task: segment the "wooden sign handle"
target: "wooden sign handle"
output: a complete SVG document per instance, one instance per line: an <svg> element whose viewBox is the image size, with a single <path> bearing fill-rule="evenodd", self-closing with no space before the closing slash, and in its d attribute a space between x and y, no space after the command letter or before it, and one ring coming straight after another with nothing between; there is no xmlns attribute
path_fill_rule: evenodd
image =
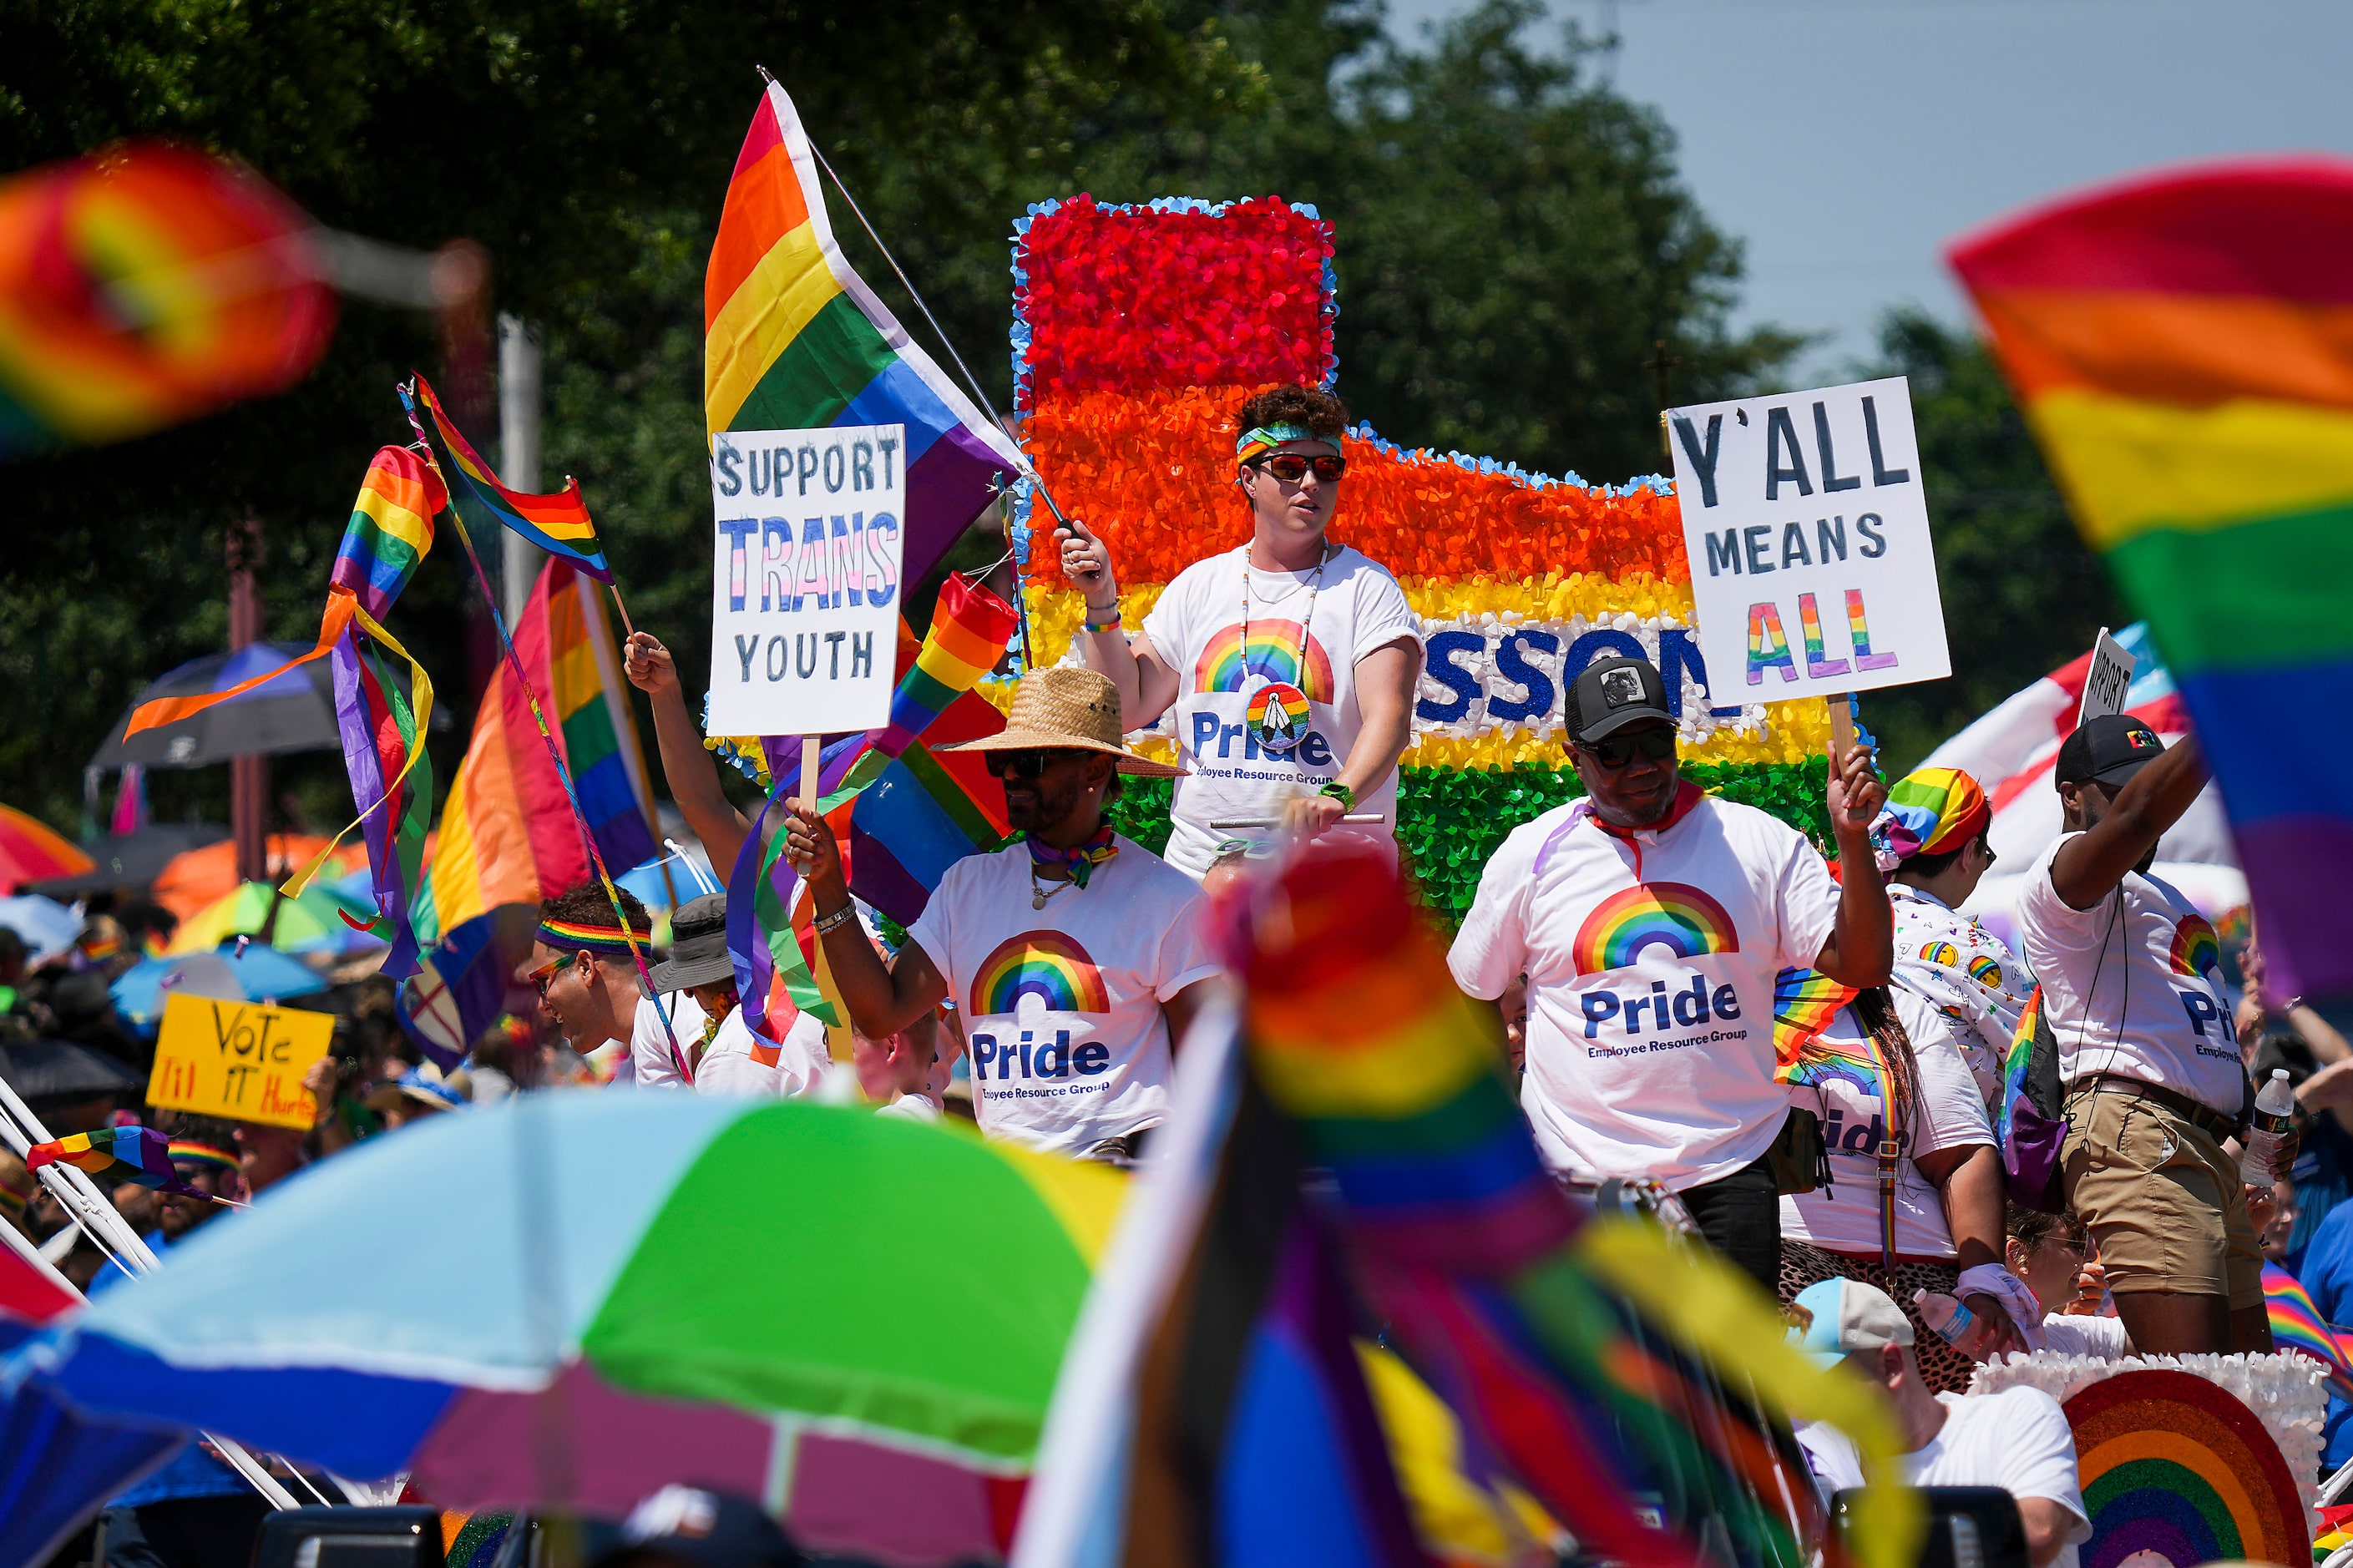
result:
<svg viewBox="0 0 2353 1568"><path fill-rule="evenodd" d="M1852 697L1851 693L1839 693L1828 699L1832 746L1831 763L1834 773L1841 769L1845 759L1856 745L1856 737L1852 716Z"/></svg>
<svg viewBox="0 0 2353 1568"><path fill-rule="evenodd" d="M800 799L812 813L819 810L819 792L818 787L820 737L814 735L805 735L802 740L800 762Z"/></svg>

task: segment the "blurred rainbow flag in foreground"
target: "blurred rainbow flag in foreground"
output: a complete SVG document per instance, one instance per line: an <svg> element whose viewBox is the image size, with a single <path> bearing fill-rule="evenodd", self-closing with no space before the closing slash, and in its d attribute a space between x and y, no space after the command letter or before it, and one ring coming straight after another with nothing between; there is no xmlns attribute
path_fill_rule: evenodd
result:
<svg viewBox="0 0 2353 1568"><path fill-rule="evenodd" d="M2340 1334L2321 1314L2312 1297L2295 1277L2277 1265L2266 1263L2262 1275L2267 1314L2275 1349L2296 1351L2324 1363L2330 1369L2329 1386L2339 1396L2353 1400L2353 1362L2349 1363Z"/></svg>
<svg viewBox="0 0 2353 1568"><path fill-rule="evenodd" d="M1948 257L1974 300L2084 532L2149 625L2221 787L2270 961L2285 993L2353 996L2353 950L2337 938L2337 910L2353 873L2353 737L2325 715L2353 680L2353 616L2344 613L2353 573L2353 162L2300 158L2210 165L2130 181L2034 211L1957 240Z"/></svg>

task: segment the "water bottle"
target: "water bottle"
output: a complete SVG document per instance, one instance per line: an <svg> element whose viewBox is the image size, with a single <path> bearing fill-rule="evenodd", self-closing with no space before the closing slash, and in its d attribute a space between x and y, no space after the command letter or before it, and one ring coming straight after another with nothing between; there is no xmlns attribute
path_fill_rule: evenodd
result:
<svg viewBox="0 0 2353 1568"><path fill-rule="evenodd" d="M2248 1184L2267 1189L2274 1185L2273 1163L2285 1140L2293 1135L2293 1112L2296 1103L2286 1069L2274 1069L2270 1079L2256 1097L2252 1126L2239 1163L2242 1180Z"/></svg>
<svg viewBox="0 0 2353 1568"><path fill-rule="evenodd" d="M1974 1318L1972 1311L1956 1297L1943 1292L1933 1292L1924 1289L1915 1290L1913 1301L1920 1319L1949 1343L1957 1343L1970 1331Z"/></svg>

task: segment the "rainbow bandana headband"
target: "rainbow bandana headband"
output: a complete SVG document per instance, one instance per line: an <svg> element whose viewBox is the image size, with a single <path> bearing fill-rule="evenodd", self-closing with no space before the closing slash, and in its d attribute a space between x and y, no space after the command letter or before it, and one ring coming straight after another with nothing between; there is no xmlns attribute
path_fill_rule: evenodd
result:
<svg viewBox="0 0 2353 1568"><path fill-rule="evenodd" d="M543 920L535 932L535 940L558 952L573 952L584 950L601 956L628 957L630 952L629 937L633 935L639 944L650 943L651 927L632 927L627 932L618 925Z"/></svg>
<svg viewBox="0 0 2353 1568"><path fill-rule="evenodd" d="M1990 809L1978 782L1964 771L1947 768L1928 768L1907 774L1890 787L1887 804L1870 827L1870 837L1879 868L1885 873L1916 854L1947 854L1964 846L1990 823Z"/></svg>
<svg viewBox="0 0 2353 1568"><path fill-rule="evenodd" d="M1248 462L1277 449L1285 443L1298 441L1314 441L1330 445L1335 452L1341 451L1341 437L1319 433L1304 426L1293 423L1280 423L1244 430L1238 439L1236 449L1239 462Z"/></svg>

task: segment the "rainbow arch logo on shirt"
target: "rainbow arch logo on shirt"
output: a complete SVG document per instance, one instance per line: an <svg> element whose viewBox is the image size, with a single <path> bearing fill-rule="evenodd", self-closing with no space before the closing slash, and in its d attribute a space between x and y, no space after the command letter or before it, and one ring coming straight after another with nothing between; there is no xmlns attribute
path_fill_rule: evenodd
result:
<svg viewBox="0 0 2353 1568"><path fill-rule="evenodd" d="M2176 973L2210 980L2221 961L2220 943L2214 929L2202 916L2192 913L2182 918L2178 925L2170 951L2170 963Z"/></svg>
<svg viewBox="0 0 2353 1568"><path fill-rule="evenodd" d="M1246 649L1240 625L1228 626L1212 636L1197 661L1194 675L1196 690L1217 692L1241 691L1248 676L1253 673L1299 688L1310 700L1330 703L1335 700L1335 686L1330 661L1322 645L1311 634L1306 637L1304 661L1299 657L1303 627L1297 623L1281 620L1250 623Z"/></svg>
<svg viewBox="0 0 2353 1568"><path fill-rule="evenodd" d="M1035 994L1049 1012L1104 1014L1110 1011L1108 995L1098 969L1082 945L1068 935L1053 931L1032 931L1012 937L992 951L978 970L972 988L972 1012L975 1016L1014 1014L1022 994Z"/></svg>
<svg viewBox="0 0 2353 1568"><path fill-rule="evenodd" d="M1700 889L1675 882L1642 883L1602 900L1587 917L1573 944L1573 956L1579 976L1630 966L1644 950L1662 945L1682 959L1740 951L1735 924L1722 905Z"/></svg>

